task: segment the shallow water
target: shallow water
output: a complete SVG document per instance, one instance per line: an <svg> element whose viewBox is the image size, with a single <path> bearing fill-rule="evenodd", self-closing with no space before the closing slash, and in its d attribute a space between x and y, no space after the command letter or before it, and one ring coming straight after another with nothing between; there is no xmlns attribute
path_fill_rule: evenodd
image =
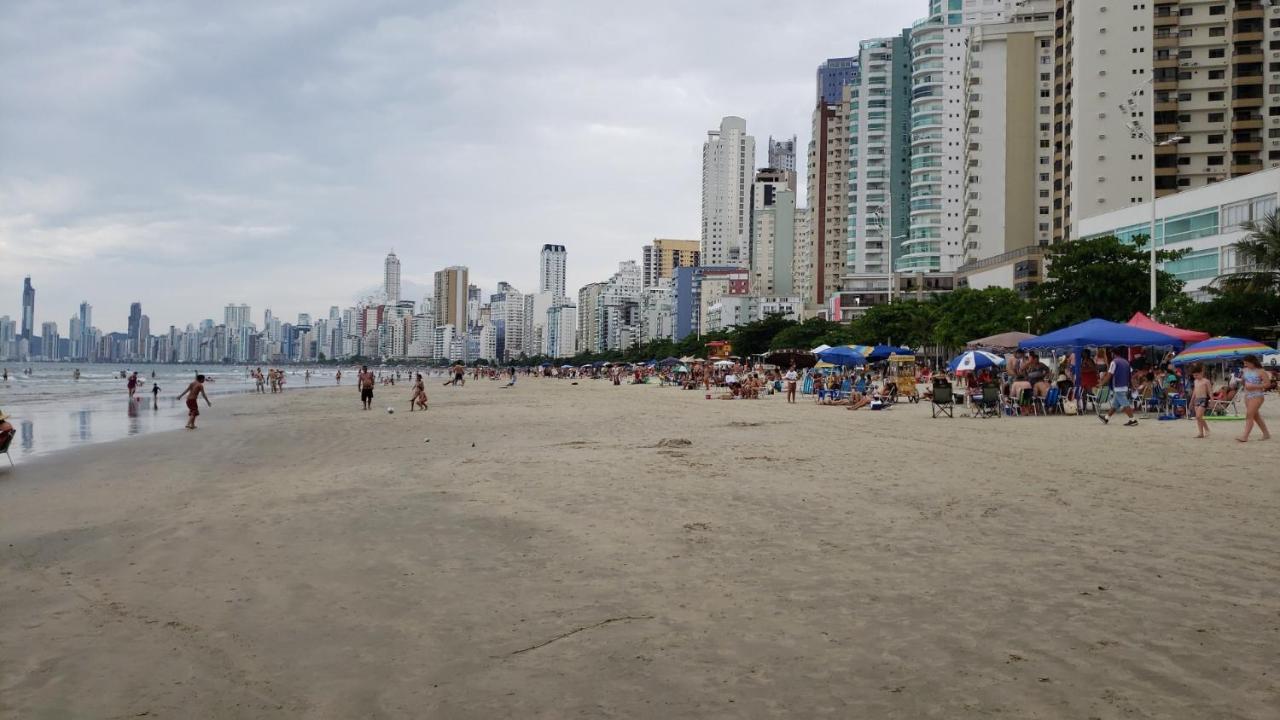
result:
<svg viewBox="0 0 1280 720"><path fill-rule="evenodd" d="M202 419L217 416L217 396L250 393L256 388L245 366L218 366L198 369L191 365L144 365L132 367L117 365L58 363L0 364L8 370L8 380L0 379L0 407L18 431L10 450L15 460L51 453L84 444L112 441L143 433L179 429L186 423L186 406L175 399L199 371L207 374L206 389L215 406L208 410L201 401ZM288 367L285 386L288 392L315 387L332 387L335 383L335 367L311 368L311 378L306 377L307 368ZM139 372L138 401L130 403L120 371ZM344 366L342 384L354 388L357 370ZM153 402L152 384L160 385L160 392ZM74 379L74 370L80 369L80 379ZM30 367L31 376L22 372ZM0 465L8 465L1 457Z"/></svg>

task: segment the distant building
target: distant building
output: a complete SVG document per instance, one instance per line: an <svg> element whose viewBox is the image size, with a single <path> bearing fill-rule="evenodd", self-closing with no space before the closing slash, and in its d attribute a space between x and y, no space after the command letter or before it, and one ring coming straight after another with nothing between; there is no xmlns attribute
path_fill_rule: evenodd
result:
<svg viewBox="0 0 1280 720"><path fill-rule="evenodd" d="M564 245L543 244L540 256L540 277L539 292L551 292L557 298L566 298L566 270L567 252Z"/></svg>
<svg viewBox="0 0 1280 720"><path fill-rule="evenodd" d="M790 189L795 191L796 157L797 137L793 136L790 140L774 140L770 135L768 142L767 167L790 173Z"/></svg>
<svg viewBox="0 0 1280 720"><path fill-rule="evenodd" d="M32 337L34 329L35 305L35 291L32 285L30 276L26 276L24 281L22 307L21 338L28 340Z"/></svg>
<svg viewBox="0 0 1280 720"><path fill-rule="evenodd" d="M696 240L659 239L654 240L651 244L643 247L642 256L642 280L644 288L654 287L671 278L675 268L701 265L700 242Z"/></svg>
<svg viewBox="0 0 1280 720"><path fill-rule="evenodd" d="M750 222L748 202L754 169L755 139L746 133L746 122L742 117L723 117L719 130L708 131L708 138L703 147L701 262L711 265L745 265Z"/></svg>
<svg viewBox="0 0 1280 720"><path fill-rule="evenodd" d="M463 266L451 266L435 273L435 284L434 307L437 326L449 325L456 329L467 327L468 283L468 269Z"/></svg>
<svg viewBox="0 0 1280 720"><path fill-rule="evenodd" d="M401 264L393 249L385 258L384 267L384 290L387 305L395 305L400 302L401 292Z"/></svg>

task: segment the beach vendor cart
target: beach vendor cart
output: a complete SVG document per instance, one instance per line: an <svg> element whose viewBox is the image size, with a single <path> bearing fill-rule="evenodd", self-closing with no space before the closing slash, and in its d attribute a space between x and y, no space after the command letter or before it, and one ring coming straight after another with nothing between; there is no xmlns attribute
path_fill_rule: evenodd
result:
<svg viewBox="0 0 1280 720"><path fill-rule="evenodd" d="M898 398L904 398L909 402L914 403L919 401L920 397L917 387L917 379L916 375L917 365L915 355L893 354L887 358L888 368L886 376L892 378L898 389Z"/></svg>

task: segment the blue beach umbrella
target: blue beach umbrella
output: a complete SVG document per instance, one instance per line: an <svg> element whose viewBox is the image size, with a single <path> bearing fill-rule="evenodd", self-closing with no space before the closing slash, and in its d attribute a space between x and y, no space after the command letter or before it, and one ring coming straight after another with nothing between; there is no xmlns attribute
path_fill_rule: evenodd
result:
<svg viewBox="0 0 1280 720"><path fill-rule="evenodd" d="M986 351L968 351L952 359L948 364L948 370L952 372L965 371L973 371L991 367L998 367L1003 365L1005 361L1002 357Z"/></svg>
<svg viewBox="0 0 1280 720"><path fill-rule="evenodd" d="M914 355L914 351L910 348L898 346L884 345L876 345L866 357L870 360L877 361L888 359L892 355Z"/></svg>

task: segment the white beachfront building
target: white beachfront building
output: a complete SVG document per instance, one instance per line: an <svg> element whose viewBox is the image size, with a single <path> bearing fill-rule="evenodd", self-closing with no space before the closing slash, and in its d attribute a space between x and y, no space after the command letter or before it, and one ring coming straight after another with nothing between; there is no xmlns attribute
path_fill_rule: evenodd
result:
<svg viewBox="0 0 1280 720"><path fill-rule="evenodd" d="M1156 239L1159 248L1189 251L1181 259L1162 264L1162 268L1186 282L1185 291L1194 298L1205 299L1207 286L1218 276L1235 270L1238 265L1233 245L1246 235L1240 224L1249 220L1258 220L1277 209L1280 190L1280 168L1275 168L1185 191L1158 199L1156 203ZM1113 234L1123 240L1150 234L1152 211L1149 201L1080 220L1080 237L1089 238Z"/></svg>

